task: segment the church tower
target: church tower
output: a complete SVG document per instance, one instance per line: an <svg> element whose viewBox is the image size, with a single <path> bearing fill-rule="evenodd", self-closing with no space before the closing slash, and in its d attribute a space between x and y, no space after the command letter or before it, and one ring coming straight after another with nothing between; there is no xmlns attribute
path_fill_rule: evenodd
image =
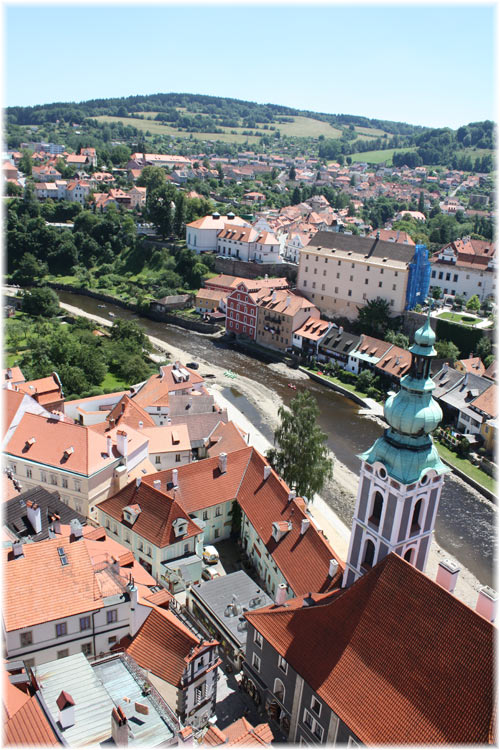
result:
<svg viewBox="0 0 500 750"><path fill-rule="evenodd" d="M348 586L393 550L423 572L426 568L445 473L450 471L441 461L430 434L439 424L442 418L441 408L431 395L435 386L430 376L431 359L435 356L435 336L428 317L426 323L415 333L413 345L410 349L412 357L410 371L402 378L400 391L387 399L384 408L384 415L389 426L368 451L360 456L362 462L358 492L343 583L344 587Z"/></svg>

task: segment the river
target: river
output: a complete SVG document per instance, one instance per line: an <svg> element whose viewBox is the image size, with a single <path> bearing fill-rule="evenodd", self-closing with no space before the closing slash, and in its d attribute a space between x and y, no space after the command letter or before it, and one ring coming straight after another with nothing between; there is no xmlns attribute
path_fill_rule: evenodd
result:
<svg viewBox="0 0 500 750"><path fill-rule="evenodd" d="M495 588L494 571L494 560L496 556L496 508L479 494L453 475L448 475L445 481L436 523L435 536L437 543L478 578L481 583ZM287 405L295 394L287 385L289 378L250 356L228 348L218 341L191 331L142 318L130 311L106 303L106 309L99 308L97 299L61 291L57 293L62 301L90 313L105 318L110 311L117 317L136 320L149 334L190 353L190 359L202 358L214 364L253 379L271 389ZM350 400L311 380L295 381L298 389L307 388L315 395L320 411L319 424L328 436L328 445L340 461L355 474L359 473L360 463L357 455L367 449L381 434L382 428L379 422L359 414L360 407ZM233 386L224 388L223 393L268 439L272 440L272 431L255 406L240 393L236 379ZM354 498L344 492L337 492L332 481L322 492L323 498L335 511L342 521L350 528L354 506Z"/></svg>

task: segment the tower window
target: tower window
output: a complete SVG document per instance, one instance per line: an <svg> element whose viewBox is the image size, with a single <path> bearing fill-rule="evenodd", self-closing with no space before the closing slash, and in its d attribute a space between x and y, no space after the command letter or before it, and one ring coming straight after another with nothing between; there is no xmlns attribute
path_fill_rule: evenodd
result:
<svg viewBox="0 0 500 750"><path fill-rule="evenodd" d="M414 550L413 548L409 548L404 555L404 559L410 563L412 563L412 559Z"/></svg>
<svg viewBox="0 0 500 750"><path fill-rule="evenodd" d="M371 569L373 565L374 558L375 552L375 545L371 540L367 540L366 542L364 555L363 560L361 566L362 570L367 571Z"/></svg>
<svg viewBox="0 0 500 750"><path fill-rule="evenodd" d="M415 504L412 518L410 534L416 534L420 532L420 518L422 507L422 499L419 499Z"/></svg>
<svg viewBox="0 0 500 750"><path fill-rule="evenodd" d="M368 520L369 524L377 529L378 529L380 524L383 506L383 497L381 493L377 491L374 497L373 504L372 513Z"/></svg>

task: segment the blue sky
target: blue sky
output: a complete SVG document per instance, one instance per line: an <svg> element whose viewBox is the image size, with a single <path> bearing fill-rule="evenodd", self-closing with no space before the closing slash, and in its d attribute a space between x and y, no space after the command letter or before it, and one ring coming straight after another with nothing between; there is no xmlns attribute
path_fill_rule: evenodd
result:
<svg viewBox="0 0 500 750"><path fill-rule="evenodd" d="M207 5L37 5L4 4L5 57L4 62L4 105L13 106L163 92L185 92L237 98L332 113L347 113L424 125L455 127L473 121L496 118L496 104L494 100L495 16L494 5L333 5Z"/></svg>

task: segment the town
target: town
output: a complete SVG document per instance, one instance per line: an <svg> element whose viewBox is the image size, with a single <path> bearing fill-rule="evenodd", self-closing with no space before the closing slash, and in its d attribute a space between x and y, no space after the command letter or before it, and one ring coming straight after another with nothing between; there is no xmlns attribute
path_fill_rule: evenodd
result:
<svg viewBox="0 0 500 750"><path fill-rule="evenodd" d="M170 93L6 108L3 165L5 232L3 409L4 746L203 746L495 744L496 536L497 421L495 124L488 119L446 129L351 115L335 115L221 97Z"/></svg>

